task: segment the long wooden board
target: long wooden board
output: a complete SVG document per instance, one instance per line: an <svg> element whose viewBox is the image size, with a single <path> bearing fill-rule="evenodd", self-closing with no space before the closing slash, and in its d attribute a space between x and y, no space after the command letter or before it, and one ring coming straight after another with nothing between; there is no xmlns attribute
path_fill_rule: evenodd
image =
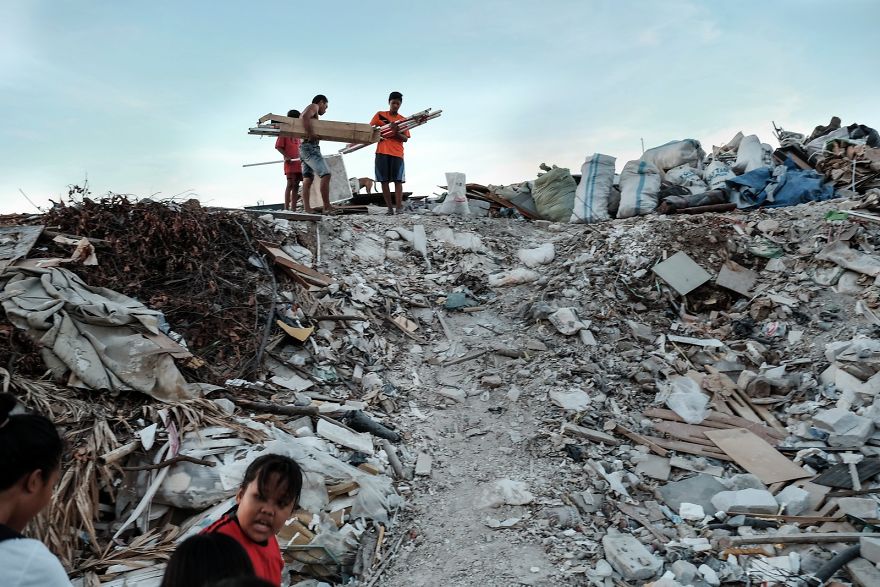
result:
<svg viewBox="0 0 880 587"><path fill-rule="evenodd" d="M788 459L763 439L752 432L743 428L732 428L734 429L705 432L705 435L736 463L759 478L763 483L768 484L799 479L811 476L811 474Z"/></svg>
<svg viewBox="0 0 880 587"><path fill-rule="evenodd" d="M380 131L368 124L323 120L312 121L313 130L320 140L364 144L369 144L378 142L380 138ZM278 128L282 136L289 136L299 138L308 138L302 119L276 115L271 113L259 118L260 123L270 122Z"/></svg>

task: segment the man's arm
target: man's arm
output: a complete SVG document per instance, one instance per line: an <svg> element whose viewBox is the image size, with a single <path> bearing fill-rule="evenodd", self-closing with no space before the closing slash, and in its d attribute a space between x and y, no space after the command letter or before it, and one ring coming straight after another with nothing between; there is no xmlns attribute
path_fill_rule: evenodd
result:
<svg viewBox="0 0 880 587"><path fill-rule="evenodd" d="M312 118L316 116L317 109L317 105L311 103L300 116L303 121L303 126L309 140L314 141L318 139L313 129L312 122Z"/></svg>

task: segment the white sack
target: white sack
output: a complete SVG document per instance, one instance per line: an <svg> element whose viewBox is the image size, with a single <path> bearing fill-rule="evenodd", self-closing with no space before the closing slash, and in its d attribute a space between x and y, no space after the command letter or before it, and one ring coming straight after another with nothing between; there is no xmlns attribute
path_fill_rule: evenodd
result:
<svg viewBox="0 0 880 587"><path fill-rule="evenodd" d="M663 145L649 149L642 155L641 160L654 164L660 172L661 179L666 171L682 165L689 165L696 168L700 168L705 154L701 147L700 142L694 139L687 139L678 141L673 141Z"/></svg>
<svg viewBox="0 0 880 587"><path fill-rule="evenodd" d="M470 215L470 210L466 194L466 182L464 173L446 172L447 188L447 195L443 202L433 209L433 213L448 215Z"/></svg>
<svg viewBox="0 0 880 587"><path fill-rule="evenodd" d="M732 167L732 171L739 175L743 174L764 166L763 161L764 157L763 152L763 148L759 139L756 135L747 135L741 141L737 153L736 161Z"/></svg>
<svg viewBox="0 0 880 587"><path fill-rule="evenodd" d="M616 218L624 218L651 213L658 205L657 195L660 188L661 180L659 171L656 166L649 162L642 160L635 160L627 163L620 175L620 185L621 197L620 206Z"/></svg>
<svg viewBox="0 0 880 587"><path fill-rule="evenodd" d="M614 179L614 172L616 159L612 156L595 153L587 158L581 168L581 179L575 193L575 200L570 222L575 223L592 223L610 220L609 200Z"/></svg>

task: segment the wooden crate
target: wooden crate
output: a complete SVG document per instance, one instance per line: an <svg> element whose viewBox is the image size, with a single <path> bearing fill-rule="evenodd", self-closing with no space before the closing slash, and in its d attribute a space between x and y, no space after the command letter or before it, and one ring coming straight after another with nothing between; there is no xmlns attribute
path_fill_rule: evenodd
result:
<svg viewBox="0 0 880 587"><path fill-rule="evenodd" d="M321 120L312 120L312 127L320 140L350 143L367 144L378 142L380 135L379 131L368 124ZM267 114L259 119L260 124L271 122L279 129L282 136L289 136L299 138L307 138L302 119L271 114Z"/></svg>

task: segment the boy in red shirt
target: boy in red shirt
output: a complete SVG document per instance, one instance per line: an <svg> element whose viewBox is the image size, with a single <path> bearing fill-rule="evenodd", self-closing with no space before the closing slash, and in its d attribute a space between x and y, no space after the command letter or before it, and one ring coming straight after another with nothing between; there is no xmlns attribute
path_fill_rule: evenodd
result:
<svg viewBox="0 0 880 587"><path fill-rule="evenodd" d="M382 183L383 197L388 208L387 214L401 213L403 209L402 200L402 185L405 181L404 164L403 156L404 152L403 143L407 141L410 136L409 131L400 131L397 127L396 123L406 118L398 113L402 102L402 96L400 92L395 91L390 93L388 100L390 110L377 112L369 123L373 126L382 126L391 123L392 136L380 139L377 147L375 161L375 180ZM389 186L392 181L395 186L395 194L394 207L393 209Z"/></svg>
<svg viewBox="0 0 880 587"><path fill-rule="evenodd" d="M284 172L287 178L284 201L285 210L296 211L300 183L303 179L302 168L300 158L300 138L278 136L274 147L284 156ZM305 212L312 213L308 196L304 193L303 202ZM287 116L293 118L299 118L301 113L297 110L289 110Z"/></svg>
<svg viewBox="0 0 880 587"><path fill-rule="evenodd" d="M301 493L303 480L302 472L297 463L287 456L269 454L257 458L248 467L236 497L237 506L216 522L204 529L202 533L221 533L232 537L242 545L251 559L256 575L280 587L284 564L276 535L292 515Z"/></svg>

